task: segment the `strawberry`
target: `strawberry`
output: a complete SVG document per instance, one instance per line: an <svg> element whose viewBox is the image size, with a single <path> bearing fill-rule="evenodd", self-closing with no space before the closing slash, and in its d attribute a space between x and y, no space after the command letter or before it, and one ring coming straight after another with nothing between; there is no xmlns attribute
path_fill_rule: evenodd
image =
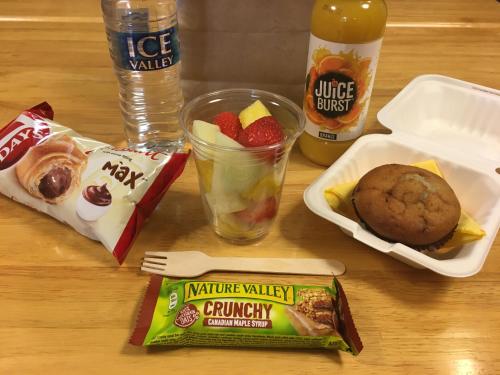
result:
<svg viewBox="0 0 500 375"><path fill-rule="evenodd" d="M256 147L260 146L271 145L282 142L284 138L284 134L281 125L271 116L266 116L257 120L241 131L238 138L238 142L245 147Z"/></svg>
<svg viewBox="0 0 500 375"><path fill-rule="evenodd" d="M214 117L213 122L214 124L218 125L222 133L231 138L237 141L239 134L242 129L240 121L237 115L231 112L221 112Z"/></svg>
<svg viewBox="0 0 500 375"><path fill-rule="evenodd" d="M235 216L240 220L246 223L251 225L259 223L267 219L272 219L276 215L278 206L277 201L275 197L270 197L261 201L260 201L249 207L244 210L234 213Z"/></svg>

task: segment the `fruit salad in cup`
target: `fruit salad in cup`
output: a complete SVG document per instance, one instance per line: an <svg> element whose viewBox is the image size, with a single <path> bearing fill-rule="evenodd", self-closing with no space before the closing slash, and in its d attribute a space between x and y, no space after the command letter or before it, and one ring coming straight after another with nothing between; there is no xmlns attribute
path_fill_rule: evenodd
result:
<svg viewBox="0 0 500 375"><path fill-rule="evenodd" d="M282 125L270 112L260 100L256 100L238 113L230 111L217 112L209 121L197 119L193 121L191 132L197 142L192 142L198 174L203 205L216 233L228 240L245 243L266 235L277 213L287 160L287 155L291 145L286 142L287 136Z"/></svg>

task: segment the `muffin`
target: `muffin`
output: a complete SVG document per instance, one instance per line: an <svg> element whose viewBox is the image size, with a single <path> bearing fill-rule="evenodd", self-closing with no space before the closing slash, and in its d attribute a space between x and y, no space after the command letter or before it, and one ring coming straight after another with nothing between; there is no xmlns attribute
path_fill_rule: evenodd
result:
<svg viewBox="0 0 500 375"><path fill-rule="evenodd" d="M370 171L361 178L353 191L352 202L356 213L360 220L369 230L382 239L392 242L399 242L418 250L436 250L451 238L460 218L461 212L460 204L453 190L443 178L429 171L416 167L397 164L390 164L380 166Z"/></svg>

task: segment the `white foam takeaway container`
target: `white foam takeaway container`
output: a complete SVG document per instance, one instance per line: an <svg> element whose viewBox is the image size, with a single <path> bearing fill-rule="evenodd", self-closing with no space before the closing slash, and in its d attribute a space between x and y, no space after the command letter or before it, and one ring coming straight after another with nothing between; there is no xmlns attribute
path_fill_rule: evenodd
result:
<svg viewBox="0 0 500 375"><path fill-rule="evenodd" d="M500 226L500 91L482 86L439 75L422 75L412 81L378 113L378 121L393 132L389 135L375 134L360 137L340 158L305 190L304 199L308 208L316 214L338 225L347 234L377 250L418 268L427 268L437 273L453 277L466 277L478 273L483 265ZM486 232L486 236L479 240L465 245L440 258L428 256L402 244L384 241L366 230L356 222L332 210L322 194L326 188L361 178L366 172L378 166L391 163L410 164L434 158L438 164L446 180L454 190L464 210L472 216Z"/></svg>

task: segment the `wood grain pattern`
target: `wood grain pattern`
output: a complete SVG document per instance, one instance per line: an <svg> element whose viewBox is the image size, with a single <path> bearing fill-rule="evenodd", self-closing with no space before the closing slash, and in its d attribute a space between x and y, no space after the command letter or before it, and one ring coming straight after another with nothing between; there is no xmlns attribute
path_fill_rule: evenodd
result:
<svg viewBox="0 0 500 375"><path fill-rule="evenodd" d="M222 374L314 374L343 371L354 374L492 374L500 372L500 239L496 240L481 273L468 279L448 279L424 270L415 270L344 235L337 227L309 212L302 200L302 192L325 169L311 164L296 149L291 156L278 217L269 236L258 244L242 247L230 245L213 235L203 216L193 160L189 161L185 172L168 192L139 237L124 265L119 268L103 247L50 218L0 196L0 374L133 374L151 372ZM347 265L347 273L341 278L365 348L359 357L324 351L194 348L164 349L143 349L126 344L148 279L138 268L145 250L202 250L214 256L297 257L335 257ZM123 141L117 98L117 86L111 67L98 1L3 0L0 21L0 41L3 53L0 63L0 125L8 121L24 108L47 99L54 106L57 120L88 136L116 144ZM282 93L299 102L302 92L310 1L248 1L208 0L179 0L183 39L184 88L188 98L215 88L249 85ZM443 74L496 88L500 88L500 4L492 0L470 1L388 0L390 14L368 120L370 132L382 130L375 118L376 112L416 75L427 73ZM203 279L266 281L323 285L330 282L328 277L300 277L215 273ZM229 8L236 15L246 8L248 16L266 15L251 27L232 16L225 24L214 17ZM229 69L238 59L221 53L234 50L245 40L242 53L249 57L238 70ZM272 53L272 62L260 70L260 57ZM220 47L212 51L203 41L215 39ZM288 22L280 16L286 6ZM286 68L278 63L285 58Z"/></svg>

